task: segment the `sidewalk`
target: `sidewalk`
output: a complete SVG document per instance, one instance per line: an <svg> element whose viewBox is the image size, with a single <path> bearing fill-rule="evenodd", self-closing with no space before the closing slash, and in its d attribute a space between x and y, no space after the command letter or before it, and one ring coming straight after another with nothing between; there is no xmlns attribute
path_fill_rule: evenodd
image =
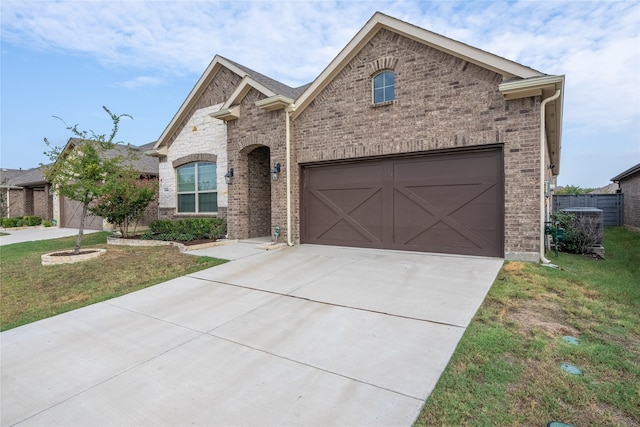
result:
<svg viewBox="0 0 640 427"><path fill-rule="evenodd" d="M53 239L71 236L77 236L79 230L76 228L45 227L39 226L34 227L22 228L15 228L7 229L1 228L0 231L10 235L4 236L0 236L0 246L23 242ZM84 235L97 232L100 230L88 230L84 229Z"/></svg>

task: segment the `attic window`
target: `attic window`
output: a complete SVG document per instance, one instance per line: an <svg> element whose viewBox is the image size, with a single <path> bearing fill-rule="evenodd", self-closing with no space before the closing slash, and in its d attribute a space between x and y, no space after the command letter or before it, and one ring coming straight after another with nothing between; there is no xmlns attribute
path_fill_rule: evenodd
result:
<svg viewBox="0 0 640 427"><path fill-rule="evenodd" d="M395 72L387 70L376 74L373 78L373 103L375 104L386 103L395 99Z"/></svg>

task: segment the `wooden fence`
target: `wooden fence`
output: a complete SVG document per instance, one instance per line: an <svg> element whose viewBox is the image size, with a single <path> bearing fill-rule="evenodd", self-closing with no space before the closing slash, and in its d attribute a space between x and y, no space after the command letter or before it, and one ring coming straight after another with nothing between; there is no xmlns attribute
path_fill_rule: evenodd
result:
<svg viewBox="0 0 640 427"><path fill-rule="evenodd" d="M559 210L566 208L577 207L592 207L604 210L603 213L604 226L622 226L624 222L624 196L621 192L614 194L595 194L573 195L552 195L552 210L554 213Z"/></svg>

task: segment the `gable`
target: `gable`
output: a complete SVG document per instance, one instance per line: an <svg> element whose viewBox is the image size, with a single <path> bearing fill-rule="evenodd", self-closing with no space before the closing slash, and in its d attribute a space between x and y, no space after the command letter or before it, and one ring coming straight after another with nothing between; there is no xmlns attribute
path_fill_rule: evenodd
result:
<svg viewBox="0 0 640 427"><path fill-rule="evenodd" d="M242 79L243 70L223 58L216 56L187 97L180 108L155 144L151 152L156 155L166 155L166 151L171 144L178 136L195 111L215 105L224 103L237 86Z"/></svg>
<svg viewBox="0 0 640 427"><path fill-rule="evenodd" d="M296 101L297 109L293 116L294 118L301 114L308 105L322 90L353 58L362 49L382 30L387 30L411 40L443 52L501 75L504 80L515 78L519 79L544 76L544 74L525 66L451 39L377 12L369 21L356 35L329 65Z"/></svg>

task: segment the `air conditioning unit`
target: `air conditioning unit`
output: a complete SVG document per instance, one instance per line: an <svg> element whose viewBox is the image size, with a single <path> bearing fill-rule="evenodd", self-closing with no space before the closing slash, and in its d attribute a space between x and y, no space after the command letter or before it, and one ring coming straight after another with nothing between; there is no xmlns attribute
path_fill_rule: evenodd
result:
<svg viewBox="0 0 640 427"><path fill-rule="evenodd" d="M603 211L604 210L592 207L573 207L561 209L564 212L574 214L576 224L581 228L587 230L593 236L595 240L593 248L592 247L593 252L604 258L604 249L602 245L603 239L603 225L604 221L603 216Z"/></svg>

